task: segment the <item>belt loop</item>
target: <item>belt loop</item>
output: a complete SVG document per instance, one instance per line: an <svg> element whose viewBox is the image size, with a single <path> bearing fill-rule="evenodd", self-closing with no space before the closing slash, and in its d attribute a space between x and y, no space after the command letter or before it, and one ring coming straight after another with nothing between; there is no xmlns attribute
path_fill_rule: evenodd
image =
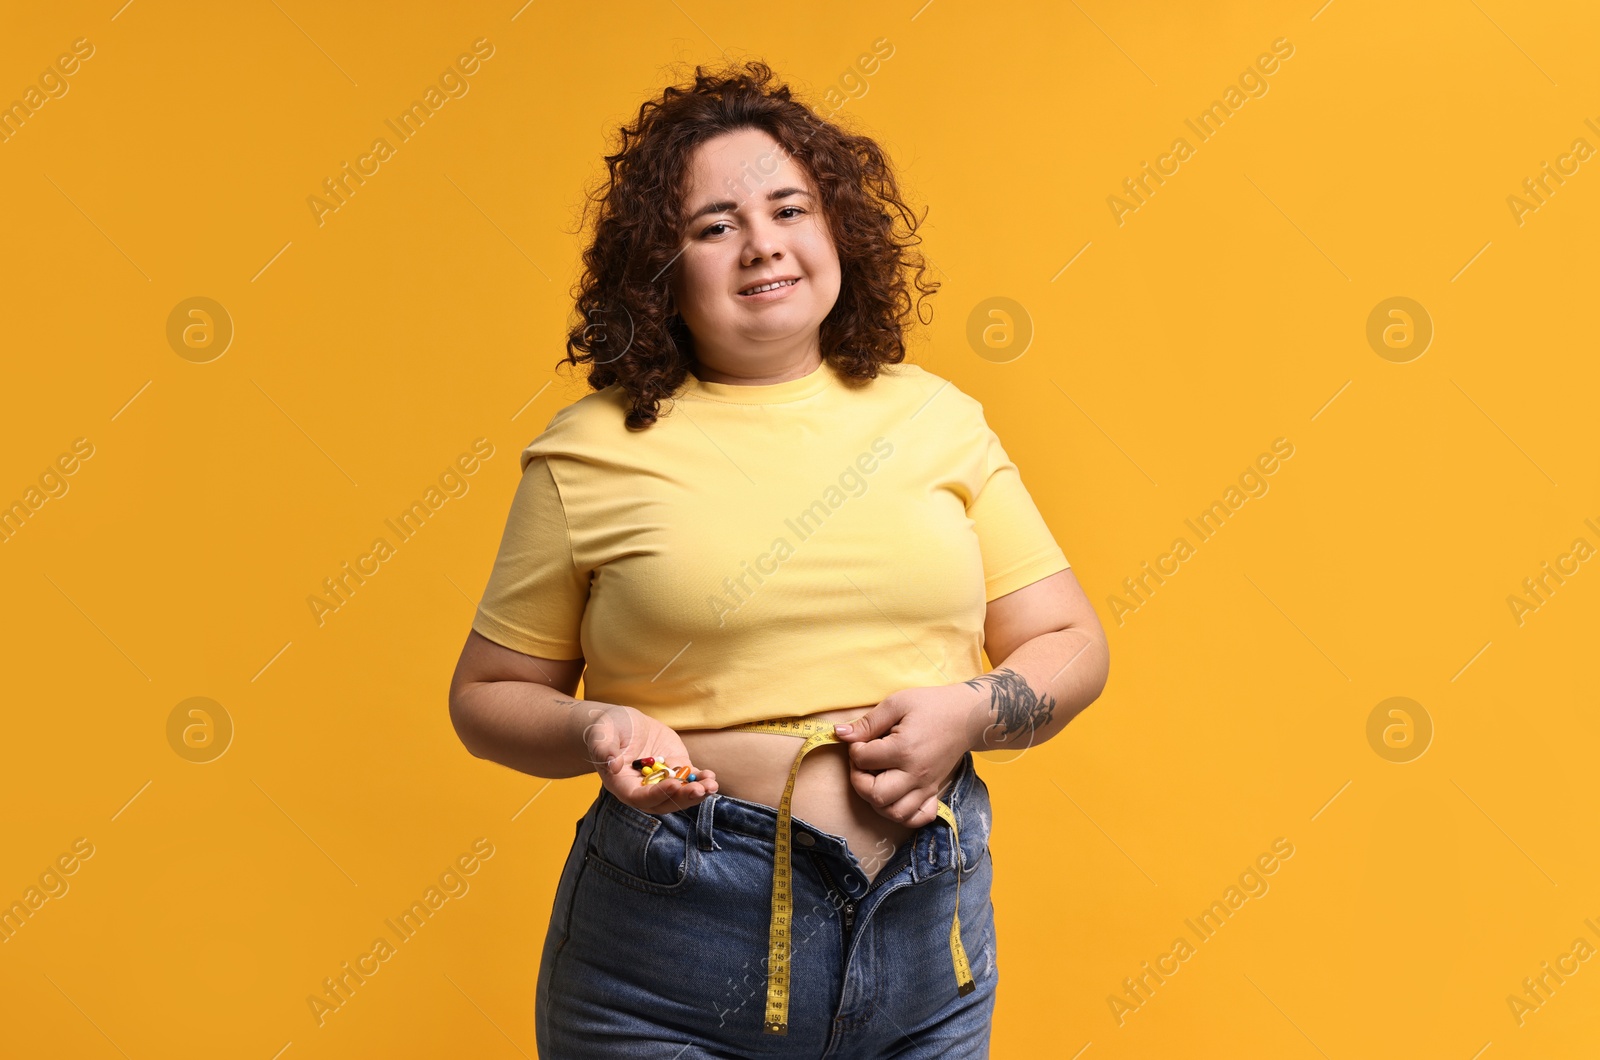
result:
<svg viewBox="0 0 1600 1060"><path fill-rule="evenodd" d="M699 850L706 851L720 849L714 838L714 824L715 804L720 795L714 792L705 797L697 808L697 839Z"/></svg>

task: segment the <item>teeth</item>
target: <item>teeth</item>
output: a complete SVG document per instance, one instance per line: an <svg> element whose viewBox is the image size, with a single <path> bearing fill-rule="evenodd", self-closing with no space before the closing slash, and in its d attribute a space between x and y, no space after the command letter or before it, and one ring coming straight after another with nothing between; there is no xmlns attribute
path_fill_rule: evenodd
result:
<svg viewBox="0 0 1600 1060"><path fill-rule="evenodd" d="M797 280L791 280L787 281L783 281L754 288L748 291L742 292L743 295L749 295L775 289L779 287L792 285L798 282Z"/></svg>

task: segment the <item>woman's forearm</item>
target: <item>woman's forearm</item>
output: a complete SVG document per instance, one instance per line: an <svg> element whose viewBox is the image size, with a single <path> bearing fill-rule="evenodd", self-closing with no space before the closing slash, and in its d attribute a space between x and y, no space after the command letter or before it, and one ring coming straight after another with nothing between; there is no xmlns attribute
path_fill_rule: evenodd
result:
<svg viewBox="0 0 1600 1060"><path fill-rule="evenodd" d="M1019 646L995 669L963 683L981 694L973 719L972 751L1019 750L1049 740L1101 694L1108 674L1109 654L1103 640L1079 629L1067 629L1039 635Z"/></svg>
<svg viewBox="0 0 1600 1060"><path fill-rule="evenodd" d="M560 778L579 776L594 771L583 736L593 704L573 698L555 688L535 682L503 680L467 683L457 690L450 700L450 716L460 740L473 755L537 777Z"/></svg>

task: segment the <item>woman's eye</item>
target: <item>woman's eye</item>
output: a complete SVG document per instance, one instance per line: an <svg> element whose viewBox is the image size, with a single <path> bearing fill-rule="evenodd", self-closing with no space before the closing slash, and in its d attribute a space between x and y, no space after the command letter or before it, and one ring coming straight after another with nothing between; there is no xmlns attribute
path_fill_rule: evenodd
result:
<svg viewBox="0 0 1600 1060"><path fill-rule="evenodd" d="M728 222L717 222L704 229L700 234L701 238L723 234L721 230L728 226ZM791 205L781 208L778 212L778 216L783 218L787 214L791 216L805 214L805 209Z"/></svg>

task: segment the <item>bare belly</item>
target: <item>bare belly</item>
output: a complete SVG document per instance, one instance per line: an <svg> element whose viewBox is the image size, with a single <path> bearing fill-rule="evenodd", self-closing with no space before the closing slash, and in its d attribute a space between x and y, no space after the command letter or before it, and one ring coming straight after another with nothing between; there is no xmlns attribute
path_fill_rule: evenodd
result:
<svg viewBox="0 0 1600 1060"><path fill-rule="evenodd" d="M880 815L850 784L848 747L830 742L808 752L799 769L791 802L791 814L823 830L843 838L860 863L869 882L886 866L896 850L916 831ZM678 731L693 764L714 770L720 794L777 808L802 739L789 735L704 729ZM806 718L850 722L864 715L870 706L817 712ZM955 768L941 782L941 790L955 774Z"/></svg>

